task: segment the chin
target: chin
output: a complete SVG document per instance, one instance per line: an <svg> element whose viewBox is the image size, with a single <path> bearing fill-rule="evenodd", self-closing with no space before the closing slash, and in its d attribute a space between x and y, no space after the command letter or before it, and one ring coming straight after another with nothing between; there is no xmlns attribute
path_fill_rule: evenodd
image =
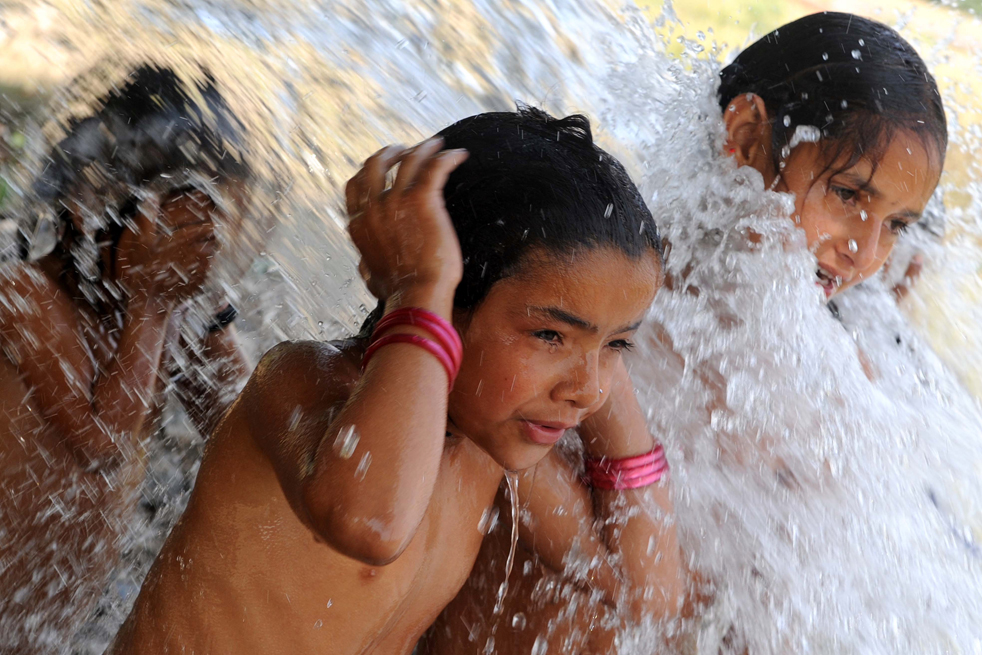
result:
<svg viewBox="0 0 982 655"><path fill-rule="evenodd" d="M489 447L479 444L495 462L507 471L519 471L533 467L541 461L550 451L552 447L533 444L505 437L493 440Z"/></svg>

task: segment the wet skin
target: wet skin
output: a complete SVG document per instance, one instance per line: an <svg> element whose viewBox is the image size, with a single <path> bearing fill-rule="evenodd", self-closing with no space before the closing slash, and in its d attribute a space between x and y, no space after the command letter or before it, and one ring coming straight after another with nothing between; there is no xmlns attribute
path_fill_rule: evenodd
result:
<svg viewBox="0 0 982 655"><path fill-rule="evenodd" d="M762 174L766 187L795 195L794 221L804 230L808 245L818 261L816 284L823 288L828 299L876 274L888 259L899 235L919 218L938 183L942 163L936 148L908 130L898 130L875 164L865 158L842 171L848 155L830 163L817 143L802 143L792 151L779 178L770 147L772 133L762 101L757 96L735 98L723 116L728 135L725 150L741 165L753 166ZM519 586L506 604L494 642L500 653L528 653L539 634L548 636L549 649L562 648L564 652L614 653L612 626L624 625L617 620L597 621L611 610L580 592L561 577L553 574L530 547L520 549L515 570L529 569L532 574L518 579ZM494 595L508 550L509 519L505 518L504 525L487 538L470 579L424 640L425 654L481 653L495 622L487 619L494 604ZM510 618L517 613L525 615L525 628L511 629ZM552 583L554 593L531 593ZM507 512L507 504L499 497L499 511ZM720 406L725 405L725 392L718 395ZM658 614L655 604L647 612Z"/></svg>
<svg viewBox="0 0 982 655"><path fill-rule="evenodd" d="M595 412L620 360L620 353L651 301L660 276L655 258L636 260L610 250L591 250L560 258L543 254L528 261L520 274L497 283L479 307L454 319L465 343L464 364L447 407L438 397L446 397L446 376L436 359L416 347L396 345L380 350L393 366L382 380L392 396L401 390L432 385L426 404L376 408L394 428L386 443L374 442L366 426L353 456L344 462L332 452L337 414L359 393L370 393L358 366L365 343L350 341L334 345L308 342L282 344L268 353L209 444L189 507L162 550L112 653L214 652L267 653L407 653L467 578L484 537L477 526L496 495L505 467L532 465L550 450L532 439L524 421L577 423ZM312 519L306 503L290 494L284 464L271 461L265 442L272 438L308 473L316 469L320 442L334 461L344 489L331 492L342 502L348 495L383 496L380 486L432 484L406 543L391 549L358 548ZM444 437L442 428L426 437L439 446L435 478L428 482L404 462L409 453L391 439L410 441L415 411L449 413L451 437ZM380 542L401 529L376 510L359 516L360 505L349 500L348 519L365 524ZM373 459L362 481L354 475L355 467L369 450ZM589 327L569 325L572 316ZM412 512L393 505L391 514ZM408 489L395 502L414 496Z"/></svg>
<svg viewBox="0 0 982 655"><path fill-rule="evenodd" d="M818 261L817 284L823 288L828 299L876 274L888 259L899 235L920 218L939 181L943 162L936 145L909 130L899 128L875 162L865 157L843 171L851 153L847 152L836 161L829 161L819 143L802 143L792 150L779 177L770 148L771 130L763 103L758 96L740 96L732 101L723 117L728 131L727 149L740 165L749 165L760 171L767 186L795 196L794 221L804 230L809 247Z"/></svg>
<svg viewBox="0 0 982 655"><path fill-rule="evenodd" d="M125 289L119 321L113 311L104 315L79 298L78 290L61 274L65 263L53 256L11 272L3 281L4 304L0 304L0 505L4 535L0 542L0 617L6 618L0 643L11 652L38 652L25 630L48 631L51 643L64 645L95 603L118 556L117 540L126 528L143 475L143 444L155 427L171 365L164 352L168 346L184 347L179 335L183 301L196 291L208 270L214 252L209 213L214 209L204 197L181 197L152 209L156 218L136 221L138 226L124 233L115 251L107 246L102 253L110 279L121 283ZM178 398L209 399L206 413L189 407L192 419L206 431L224 406L218 392L243 374L246 365L231 330L209 335L200 346L206 358L223 361L211 386L191 375L177 383ZM152 226L154 220L177 228L162 240ZM181 265L188 275L178 283L166 273L171 265Z"/></svg>

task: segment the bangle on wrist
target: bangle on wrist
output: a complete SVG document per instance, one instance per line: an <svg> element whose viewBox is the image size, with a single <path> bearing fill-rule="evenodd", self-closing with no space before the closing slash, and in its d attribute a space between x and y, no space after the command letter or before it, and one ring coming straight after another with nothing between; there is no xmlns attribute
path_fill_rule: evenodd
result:
<svg viewBox="0 0 982 655"><path fill-rule="evenodd" d="M456 377L462 363L463 349L460 336L449 322L436 314L420 308L407 307L394 310L380 319L373 332L362 360L362 370L366 369L371 358L382 347L395 343L404 343L418 346L426 350L439 360L446 370L448 377L448 388L452 389ZM430 339L414 334L400 333L385 335L392 329L399 326L412 326L428 332L434 339Z"/></svg>
<svg viewBox="0 0 982 655"><path fill-rule="evenodd" d="M663 446L659 444L653 450L640 455L615 459L605 458L588 458L584 460L585 467L584 482L593 488L605 490L621 490L641 488L658 482L668 475L669 470Z"/></svg>

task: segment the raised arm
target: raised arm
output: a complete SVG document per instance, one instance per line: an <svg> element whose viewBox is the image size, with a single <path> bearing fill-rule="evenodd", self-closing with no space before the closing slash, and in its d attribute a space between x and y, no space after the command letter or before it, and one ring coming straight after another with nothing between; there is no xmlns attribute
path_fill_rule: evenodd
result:
<svg viewBox="0 0 982 655"><path fill-rule="evenodd" d="M32 390L39 412L62 434L66 445L85 468L93 470L114 464L127 444L140 432L151 405L167 323L174 304L197 288L203 279L205 267L191 265L174 267L190 254L199 255L206 261L214 238L210 226L177 227L163 242L156 228L157 207L145 207L119 244L120 283L128 293L122 329L115 352L103 370L97 370L80 326L75 302L36 266L25 266L4 280L0 308L0 343Z"/></svg>
<svg viewBox="0 0 982 655"><path fill-rule="evenodd" d="M570 463L555 451L537 466L521 475L519 495L531 518L529 524L521 526L522 538L548 567L563 572L571 555L593 563L584 583L602 592L607 603L620 609L633 621L649 615L657 619L676 616L680 611L686 588L686 580L672 519L672 506L664 483L633 490L611 491L592 489L582 482ZM580 427L586 457L624 458L649 452L654 444L624 364L620 362L615 370L607 402Z"/></svg>
<svg viewBox="0 0 982 655"><path fill-rule="evenodd" d="M304 363L292 346L280 346L261 362L241 401L250 404L250 432L273 463L284 491L298 515L318 537L343 554L375 566L395 560L411 541L430 501L443 453L449 384L447 372L436 357L416 345L396 343L379 349L361 375L343 373L357 368L357 361L336 366L330 375L317 373L317 362ZM443 203L442 189L448 175L466 156L458 151L440 152L441 141L429 140L411 151L387 147L369 159L347 186L347 200L351 237L363 256L360 268L371 291L384 300L387 313L403 307L421 307L450 320L453 294L463 272L459 244ZM292 390L303 383L323 386L323 392L310 391L303 398L311 404L290 407ZM391 190L385 188L386 174L397 163L401 165ZM308 427L295 411L315 417ZM398 331L428 336L425 332L403 327ZM343 355L336 353L330 360L337 363Z"/></svg>

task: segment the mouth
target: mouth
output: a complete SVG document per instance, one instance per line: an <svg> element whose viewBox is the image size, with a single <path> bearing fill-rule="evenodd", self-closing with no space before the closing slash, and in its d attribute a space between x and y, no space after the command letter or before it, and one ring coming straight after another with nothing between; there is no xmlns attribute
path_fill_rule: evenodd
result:
<svg viewBox="0 0 982 655"><path fill-rule="evenodd" d="M843 280L842 276L826 270L820 266L816 273L817 280L816 284L822 288L825 294L826 300L830 299L837 289L841 287Z"/></svg>
<svg viewBox="0 0 982 655"><path fill-rule="evenodd" d="M571 429L576 426L557 422L544 422L529 420L522 420L521 423L526 437L535 444L552 446L560 440L567 430Z"/></svg>

